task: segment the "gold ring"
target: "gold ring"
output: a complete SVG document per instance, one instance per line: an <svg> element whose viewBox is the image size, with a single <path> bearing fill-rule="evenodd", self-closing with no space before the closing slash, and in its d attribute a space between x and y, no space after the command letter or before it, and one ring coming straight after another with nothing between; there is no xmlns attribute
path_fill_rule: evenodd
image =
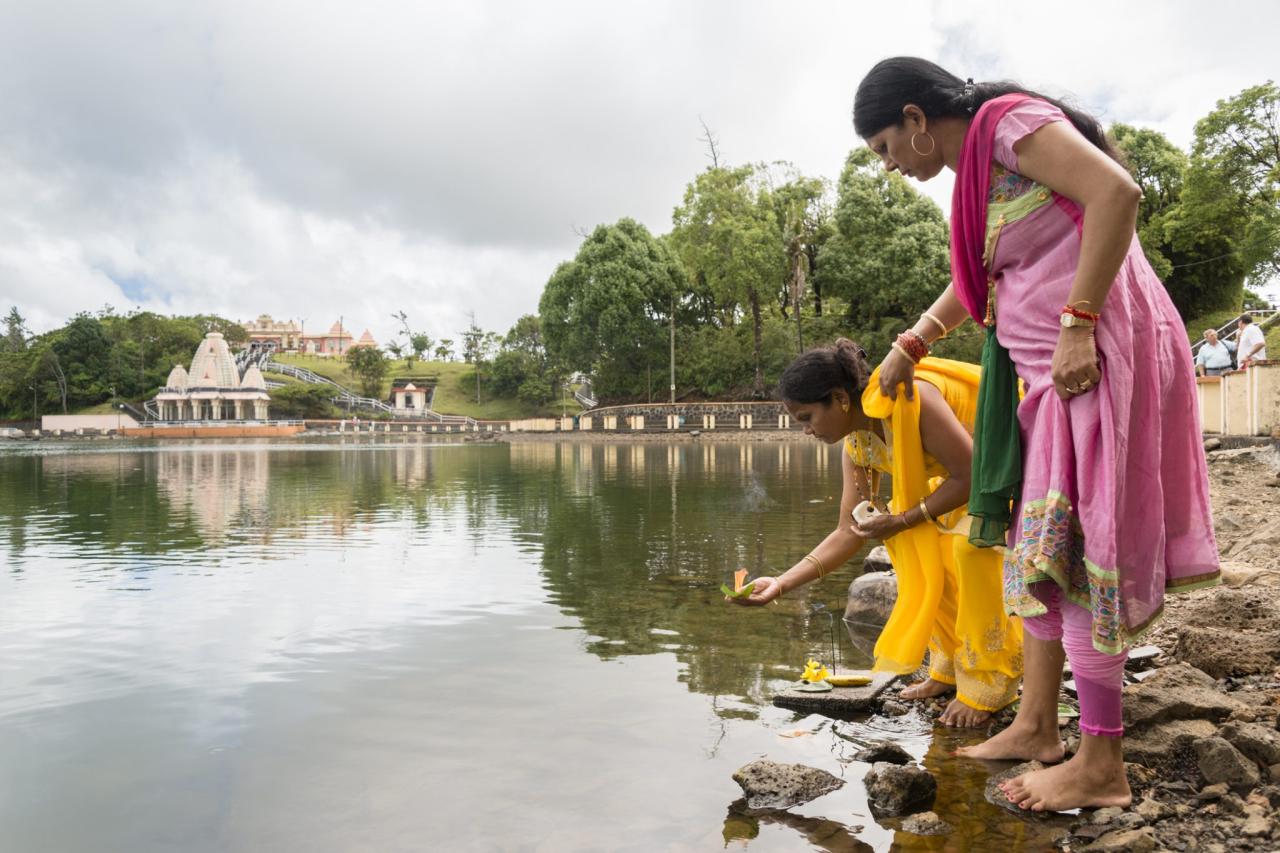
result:
<svg viewBox="0 0 1280 853"><path fill-rule="evenodd" d="M1085 378L1081 383L1079 387L1081 391L1089 389L1092 385L1092 381Z"/></svg>
<svg viewBox="0 0 1280 853"><path fill-rule="evenodd" d="M1082 390L1079 386L1070 385L1066 386L1066 390L1073 395L1081 393Z"/></svg>

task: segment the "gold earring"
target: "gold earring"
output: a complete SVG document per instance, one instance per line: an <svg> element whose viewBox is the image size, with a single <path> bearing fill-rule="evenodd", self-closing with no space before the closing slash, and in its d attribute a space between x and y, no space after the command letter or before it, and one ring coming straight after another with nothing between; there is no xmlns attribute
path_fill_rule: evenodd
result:
<svg viewBox="0 0 1280 853"><path fill-rule="evenodd" d="M910 145L915 153L921 156L927 156L933 153L936 148L936 140L927 131L922 134L931 140L931 148L927 151L920 151L916 144L916 137L922 133L916 132L910 139Z"/></svg>
<svg viewBox="0 0 1280 853"><path fill-rule="evenodd" d="M841 408L844 413L848 413L850 406L848 400L841 403Z"/></svg>

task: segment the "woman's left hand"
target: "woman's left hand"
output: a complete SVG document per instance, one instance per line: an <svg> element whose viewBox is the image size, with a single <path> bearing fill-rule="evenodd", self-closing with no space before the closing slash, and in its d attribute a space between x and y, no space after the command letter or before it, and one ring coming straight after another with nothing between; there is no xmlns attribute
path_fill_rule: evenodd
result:
<svg viewBox="0 0 1280 853"><path fill-rule="evenodd" d="M1061 330L1052 361L1051 372L1055 390L1060 398L1065 401L1095 389L1100 381L1100 368L1093 329L1086 327L1068 327Z"/></svg>
<svg viewBox="0 0 1280 853"><path fill-rule="evenodd" d="M882 540L890 538L905 529L903 517L897 514L881 513L861 524L855 521L850 526L851 531L862 538Z"/></svg>

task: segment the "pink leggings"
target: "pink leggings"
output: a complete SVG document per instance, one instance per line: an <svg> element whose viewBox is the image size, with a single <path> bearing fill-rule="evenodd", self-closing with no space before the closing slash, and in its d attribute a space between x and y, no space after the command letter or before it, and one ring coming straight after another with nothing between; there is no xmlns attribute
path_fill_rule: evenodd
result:
<svg viewBox="0 0 1280 853"><path fill-rule="evenodd" d="M1123 733L1121 691L1127 651L1110 656L1095 649L1092 643L1092 617L1088 610L1065 599L1059 586L1051 581L1042 581L1031 585L1030 592L1049 608L1044 615L1023 618L1024 630L1044 642L1061 640L1072 670L1080 702L1080 730L1088 735L1120 737Z"/></svg>

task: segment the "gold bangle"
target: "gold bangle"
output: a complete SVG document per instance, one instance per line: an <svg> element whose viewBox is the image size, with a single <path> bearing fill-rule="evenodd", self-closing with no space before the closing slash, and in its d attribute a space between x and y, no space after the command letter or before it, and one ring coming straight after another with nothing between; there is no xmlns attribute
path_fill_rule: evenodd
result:
<svg viewBox="0 0 1280 853"><path fill-rule="evenodd" d="M826 574L825 568L821 561L814 554L810 553L805 555L803 559L811 561L818 569L818 580L821 580Z"/></svg>
<svg viewBox="0 0 1280 853"><path fill-rule="evenodd" d="M941 332L939 340L946 337L949 331L944 323L929 311L924 311L921 316L931 321L939 328Z"/></svg>
<svg viewBox="0 0 1280 853"><path fill-rule="evenodd" d="M919 501L919 508L922 514L924 520L930 523L935 523L935 519L930 514L926 506L924 498Z"/></svg>
<svg viewBox="0 0 1280 853"><path fill-rule="evenodd" d="M895 341L891 344L891 348L897 351L909 360L913 364L918 364L919 362L903 347Z"/></svg>

